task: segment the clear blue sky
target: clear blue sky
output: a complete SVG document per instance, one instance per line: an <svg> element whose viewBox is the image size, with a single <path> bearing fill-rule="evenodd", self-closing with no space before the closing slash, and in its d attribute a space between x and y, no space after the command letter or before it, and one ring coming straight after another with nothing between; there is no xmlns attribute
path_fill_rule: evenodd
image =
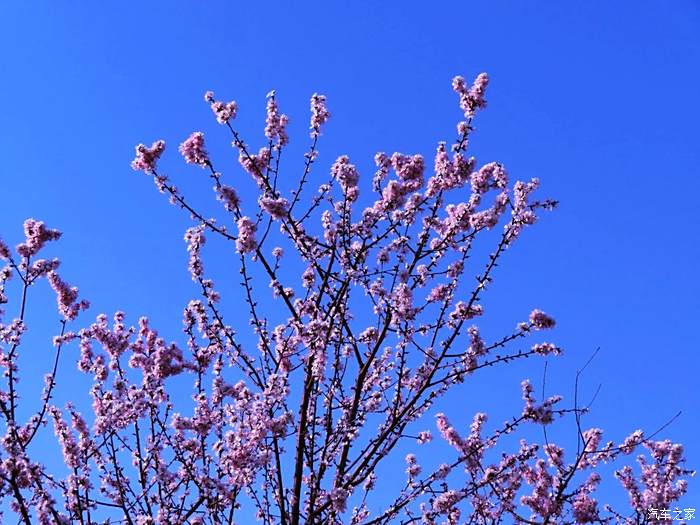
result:
<svg viewBox="0 0 700 525"><path fill-rule="evenodd" d="M327 94L333 117L324 134L318 170L325 170L337 155L348 152L369 180L375 151L421 153L431 160L438 140L450 140L459 114L449 81L457 73L470 78L482 71L490 72L489 107L479 115L471 153L481 161L501 160L514 178L540 177L543 194L561 200L560 208L527 233L502 266L487 301L493 334L509 330L534 307L541 307L559 320L553 338L567 353L549 364L549 390L570 395L575 372L598 346L601 350L584 377L585 393L603 384L588 424L605 428L615 441L638 427L653 431L680 410L684 413L662 435L685 443L692 466L699 468L700 295L698 230L700 86L700 3L696 0L659 1L519 2L456 2L374 2L5 2L0 9L0 133L0 233L12 245L19 241L22 221L30 215L66 232L54 252L64 260L63 275L94 303L84 322L103 311L126 310L132 320L147 313L168 339L179 337L181 309L196 292L187 275L183 234L188 218L169 206L148 179L129 168L135 143L164 138L170 145L164 165L177 184L197 201L206 203L211 189L199 170L181 163L175 146L193 130L204 130L223 171L243 178L201 95L207 89L239 102L241 127L249 143L260 146L265 94L275 87L283 110L292 116L291 135L300 152L307 143L308 96L315 91ZM490 376L493 399L509 403L495 423L519 408L519 379L542 376L541 361ZM52 351L37 346L23 376L32 385ZM489 406L447 398L456 411L489 410ZM700 487L695 482L684 502L699 507ZM78 395L64 382L60 400ZM35 326L56 326L36 317Z"/></svg>

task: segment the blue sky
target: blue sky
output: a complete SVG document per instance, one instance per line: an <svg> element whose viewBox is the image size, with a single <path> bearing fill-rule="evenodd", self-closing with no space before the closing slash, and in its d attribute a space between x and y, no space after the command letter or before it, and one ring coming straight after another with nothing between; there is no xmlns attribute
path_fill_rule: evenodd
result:
<svg viewBox="0 0 700 525"><path fill-rule="evenodd" d="M187 275L183 233L189 219L169 206L147 178L130 170L134 144L164 138L170 145L163 165L181 188L197 202L208 203L210 185L199 170L180 162L175 146L194 130L204 130L223 172L243 178L228 148L228 137L217 126L201 96L207 88L240 104L240 127L250 144L261 146L265 94L274 87L283 110L292 117L290 133L299 158L307 142L308 96L316 91L327 95L332 116L322 139L318 174L340 154L348 153L369 182L375 151L421 153L431 160L438 140L450 140L460 115L449 82L456 73L471 78L482 71L490 72L489 106L478 118L471 151L481 162L502 161L514 178L540 177L542 194L562 201L559 209L526 234L502 266L486 301L493 335L508 331L534 307L541 307L559 320L553 339L567 350L562 358L549 362L548 389L570 395L575 372L599 346L600 351L584 377L586 393L602 385L589 422L618 440L639 426L652 432L680 410L682 414L662 435L686 444L691 466L700 467L698 411L700 293L697 196L700 189L697 123L700 119L700 3L694 0L604 2L443 2L432 8L424 2L236 2L4 3L0 9L0 109L1 143L0 235L11 244L19 243L22 220L32 216L66 232L52 252L63 258L63 275L94 303L84 321L103 311L126 310L132 320L146 313L168 338L179 337L181 309L196 292ZM509 400L508 412L519 409L519 380L542 377L541 362L487 376L494 401ZM24 376L28 384L39 381L42 360L30 359ZM695 482L684 502L700 506L700 488ZM54 325L36 313L35 326L51 331ZM450 397L445 403L463 411L464 401ZM485 407L476 402L464 418ZM49 307L52 299L36 297ZM78 394L64 389L66 399Z"/></svg>

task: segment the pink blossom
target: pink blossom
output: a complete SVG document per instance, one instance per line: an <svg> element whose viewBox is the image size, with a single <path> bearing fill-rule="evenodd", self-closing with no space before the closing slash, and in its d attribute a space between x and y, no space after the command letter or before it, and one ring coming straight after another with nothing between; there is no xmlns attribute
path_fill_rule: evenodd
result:
<svg viewBox="0 0 700 525"><path fill-rule="evenodd" d="M238 220L237 224L238 228L238 237L236 241L236 246L239 253L244 254L257 250L257 244L255 239L255 235L257 228L256 224L248 217L244 216Z"/></svg>
<svg viewBox="0 0 700 525"><path fill-rule="evenodd" d="M432 433L429 431L421 431L418 436L417 440L419 445L420 444L425 444L431 441L432 441Z"/></svg>
<svg viewBox="0 0 700 525"><path fill-rule="evenodd" d="M561 349L552 343L539 343L532 346L532 351L541 355L561 355Z"/></svg>
<svg viewBox="0 0 700 525"><path fill-rule="evenodd" d="M267 104L267 114L265 132L265 136L272 141L276 139L279 145L282 146L288 143L288 136L286 132L286 128L289 118L285 115L279 113L279 109L275 97L274 90L268 95Z"/></svg>
<svg viewBox="0 0 700 525"><path fill-rule="evenodd" d="M359 174L355 166L349 162L349 157L345 156L342 156L337 158L331 169L331 172L334 178L339 182L349 201L356 200L358 193Z"/></svg>
<svg viewBox="0 0 700 525"><path fill-rule="evenodd" d="M248 173L253 176L260 186L263 184L263 177L271 158L271 151L267 148L261 148L257 154L247 155L242 149L239 155L239 162Z"/></svg>
<svg viewBox="0 0 700 525"><path fill-rule="evenodd" d="M472 190L474 193L483 194L487 192L490 188L506 189L508 182L506 172L501 164L494 162L485 165L477 171L471 173L471 180Z"/></svg>
<svg viewBox="0 0 700 525"><path fill-rule="evenodd" d="M0 259L7 260L10 258L10 252L8 247L0 238Z"/></svg>
<svg viewBox="0 0 700 525"><path fill-rule="evenodd" d="M483 315L483 308L481 305L473 304L468 304L462 301L458 301L454 309L449 316L452 321L463 321L467 320Z"/></svg>
<svg viewBox="0 0 700 525"><path fill-rule="evenodd" d="M283 198L279 198L261 197L260 202L261 208L271 215L273 218L280 219L285 217L288 211L289 205L289 201Z"/></svg>
<svg viewBox="0 0 700 525"><path fill-rule="evenodd" d="M471 118L475 115L476 110L486 106L485 91L489 81L487 73L480 73L477 77L471 87L467 88L464 78L460 76L455 77L452 84L455 92L459 94L460 98L460 107L464 112L465 118Z"/></svg>
<svg viewBox="0 0 700 525"><path fill-rule="evenodd" d="M50 412L54 420L54 431L62 447L64 460L67 466L71 468L78 468L81 464L79 448L68 426L63 419L59 410L55 407L51 407Z"/></svg>
<svg viewBox="0 0 700 525"><path fill-rule="evenodd" d="M202 277L203 273L203 267L200 254L201 247L205 244L206 240L204 234L204 227L200 225L200 226L190 228L187 230L184 238L187 243L187 250L190 255L188 268L194 281Z"/></svg>
<svg viewBox="0 0 700 525"><path fill-rule="evenodd" d="M644 434L642 430L636 430L626 438L620 447L623 453L627 454L631 454L637 446L643 442Z"/></svg>
<svg viewBox="0 0 700 525"><path fill-rule="evenodd" d="M17 252L24 257L30 257L35 255L42 249L46 242L59 239L62 235L60 231L53 229L48 229L42 221L37 221L33 219L27 219L24 223L25 242L17 246Z"/></svg>
<svg viewBox="0 0 700 525"><path fill-rule="evenodd" d="M596 500L592 498L585 492L580 492L578 496L574 499L573 506L573 515L576 522L582 524L589 523L593 523L599 519L598 507Z"/></svg>
<svg viewBox="0 0 700 525"><path fill-rule="evenodd" d="M162 140L158 140L149 148L143 144L136 145L136 158L132 161L131 166L134 170L149 173L155 172L157 162L165 149L165 142Z"/></svg>
<svg viewBox="0 0 700 525"><path fill-rule="evenodd" d="M441 514L447 514L464 496L461 492L452 490L441 493L435 500L433 504L433 509L436 513Z"/></svg>
<svg viewBox="0 0 700 525"><path fill-rule="evenodd" d="M417 477L422 472L422 468L417 462L416 456L413 454L406 454L405 461L407 465L406 474L408 475L409 479L413 479Z"/></svg>
<svg viewBox="0 0 700 525"><path fill-rule="evenodd" d="M215 100L213 91L207 91L205 94L205 101L210 102L212 111L214 113L219 124L225 124L234 119L237 113L238 106L235 101L233 101L226 103Z"/></svg>
<svg viewBox="0 0 700 525"><path fill-rule="evenodd" d="M184 142L179 145L179 150L185 159L186 162L200 165L200 166L205 167L209 165L209 158L204 146L204 136L202 132L193 132Z"/></svg>
<svg viewBox="0 0 700 525"><path fill-rule="evenodd" d="M89 306L89 302L85 300L77 301L78 291L77 287L71 287L60 278L56 272L52 271L48 275L48 280L51 286L57 294L58 309L65 319L72 320L76 318L80 310L86 310Z"/></svg>
<svg viewBox="0 0 700 525"><path fill-rule="evenodd" d="M553 406L563 399L557 395L549 397L542 403L538 405L533 397L534 389L528 379L522 382L523 399L526 403L522 413L523 417L537 423L545 425L549 424L553 421L554 415Z"/></svg>
<svg viewBox="0 0 700 525"><path fill-rule="evenodd" d="M459 451L464 451L464 443L457 430L452 426L450 424L445 414L439 412L436 416L438 430L439 430L443 438L451 445Z"/></svg>
<svg viewBox="0 0 700 525"><path fill-rule="evenodd" d="M238 209L240 205L240 200L236 191L231 187L225 185L221 185L221 186L217 188L217 200L221 201L224 205L227 211L234 211Z"/></svg>
<svg viewBox="0 0 700 525"><path fill-rule="evenodd" d="M536 309L531 312L529 318L530 322L534 327L534 328L539 330L546 329L550 329L554 327L556 323L554 319L546 314L540 310Z"/></svg>
<svg viewBox="0 0 700 525"><path fill-rule="evenodd" d="M333 508L338 512L345 512L347 499L349 495L348 491L339 487L334 487L329 494L329 498L332 503Z"/></svg>
<svg viewBox="0 0 700 525"><path fill-rule="evenodd" d="M473 172L474 166L476 161L472 158L466 158L460 153L456 153L451 161L445 147L445 142L439 143L434 161L434 174L428 181L426 192L426 196L434 196L440 191L450 190L464 186L469 179Z"/></svg>
<svg viewBox="0 0 700 525"><path fill-rule="evenodd" d="M397 287L393 295L395 314L398 321L410 320L414 318L416 311L413 305L413 295L408 285L401 283Z"/></svg>
<svg viewBox="0 0 700 525"><path fill-rule="evenodd" d="M319 137L321 128L328 120L330 116L326 106L326 97L315 93L311 97L310 103L311 113L310 130L311 128L311 138Z"/></svg>
<svg viewBox="0 0 700 525"><path fill-rule="evenodd" d="M470 344L464 355L464 360L465 368L468 372L477 367L478 363L478 358L486 354L487 352L482 338L477 327L472 325L468 330L470 338Z"/></svg>
<svg viewBox="0 0 700 525"><path fill-rule="evenodd" d="M381 183L387 176L391 168L391 160L384 152L380 152L375 155L374 159L377 170L373 179L373 187L374 191L379 191Z"/></svg>
<svg viewBox="0 0 700 525"><path fill-rule="evenodd" d="M409 156L398 153L394 153L391 157L391 163L398 176L404 183L408 191L415 191L420 188L423 184L424 161L422 155L417 155Z"/></svg>

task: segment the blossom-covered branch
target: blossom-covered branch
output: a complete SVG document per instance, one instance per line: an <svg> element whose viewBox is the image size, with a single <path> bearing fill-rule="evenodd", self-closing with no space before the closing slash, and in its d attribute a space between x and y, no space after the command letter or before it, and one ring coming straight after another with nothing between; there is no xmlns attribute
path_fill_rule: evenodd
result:
<svg viewBox="0 0 700 525"><path fill-rule="evenodd" d="M258 520L265 524L459 524L649 523L647 508L670 508L686 492L686 469L682 446L636 431L623 440L602 442L602 429L582 425L589 407L566 406L560 395L539 399L529 379L522 382L523 409L502 425L493 425L475 401L471 426L462 429L452 423L440 398L488 367L561 354L563 350L540 334L555 327L555 318L536 308L490 341L481 329L490 312L482 301L510 249L555 201L535 199L540 180L512 181L504 165L468 156L474 119L486 105L487 74L480 74L472 84L457 76L452 82L464 118L457 123L454 141L437 143L431 167L421 154L376 153L376 171L366 180L357 162L344 154L328 161L326 173L318 173L324 128L331 117L325 96L315 93L310 99L309 141L300 172L287 163L289 117L282 112L276 91L268 94L260 148L250 147L237 127L238 103L219 99L210 91L204 97L222 131L230 138L239 167L227 174L210 153L204 131L193 131L177 148L194 176L211 185L221 213L210 217L175 185L162 167L167 146L163 140L137 146L132 168L149 176L174 206L187 212L192 221L184 236L195 296L183 308L182 333L164 338L145 316L128 323L124 311L78 326L78 318L89 305L59 274L59 260L37 257L60 233L31 218L25 222L25 239L13 250L0 240L0 302L18 311L11 322L0 318L0 362L5 370L0 403L3 437L0 464L0 496L21 523L231 524ZM43 279L57 296L57 332L43 392L21 391L23 403L36 401L34 415L21 420L19 371L27 325L25 313ZM74 404L54 406L59 361L72 361L92 384L83 401L73 392ZM529 425L546 427L568 421L577 427L579 443L563 444L510 439ZM205 264L211 237L219 237L227 248L217 254L240 276L240 288L218 288ZM611 508L599 493L603 463L617 463L616 476L630 500L630 509ZM52 452L62 459L65 469L51 470L38 460L32 443L50 422L57 440ZM401 461L402 484L381 483L382 473L395 471ZM626 459L636 451L640 452L637 471Z"/></svg>

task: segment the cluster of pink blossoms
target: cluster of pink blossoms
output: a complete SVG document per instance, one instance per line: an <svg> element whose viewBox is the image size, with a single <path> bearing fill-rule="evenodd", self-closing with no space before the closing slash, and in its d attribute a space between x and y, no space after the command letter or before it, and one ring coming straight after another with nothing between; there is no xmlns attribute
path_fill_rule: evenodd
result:
<svg viewBox="0 0 700 525"><path fill-rule="evenodd" d="M358 184L359 180L359 174L354 164L351 164L348 156L339 156L331 168L331 172L335 180L337 180L344 192L348 201L352 202L357 199L359 192Z"/></svg>
<svg viewBox="0 0 700 525"><path fill-rule="evenodd" d="M217 120L220 124L226 124L235 118L238 109L236 101L231 101L227 103L215 100L215 94L211 91L207 91L204 97L206 102L210 102L212 111L215 115Z"/></svg>
<svg viewBox="0 0 700 525"><path fill-rule="evenodd" d="M68 320L73 320L77 317L79 310L85 310L89 308L89 302L85 300L78 301L78 287L71 287L60 278L56 272L50 271L47 276L49 283L56 293L59 312Z"/></svg>
<svg viewBox="0 0 700 525"><path fill-rule="evenodd" d="M460 98L460 106L464 113L465 117L470 119L474 117L477 110L486 106L485 93L489 80L487 73L480 73L474 82L471 87L467 87L464 77L456 76L453 80L452 85L455 92L459 94Z"/></svg>
<svg viewBox="0 0 700 525"><path fill-rule="evenodd" d="M238 236L236 243L237 250L242 254L248 253L256 250L257 246L255 238L255 235L257 228L256 224L248 217L243 217L239 219L237 224L238 228Z"/></svg>
<svg viewBox="0 0 700 525"><path fill-rule="evenodd" d="M157 162L164 151L165 147L165 142L162 140L158 140L149 148L143 144L136 145L136 158L132 161L131 165L134 170L144 171L148 173L155 171Z"/></svg>
<svg viewBox="0 0 700 525"><path fill-rule="evenodd" d="M549 329L555 327L555 320L542 311L535 308L531 313L529 317L530 323L537 329Z"/></svg>
<svg viewBox="0 0 700 525"><path fill-rule="evenodd" d="M311 98L310 104L311 114L310 126L312 138L317 138L320 134L321 127L327 122L330 117L330 113L327 108L326 103L326 97L317 93L314 93Z"/></svg>
<svg viewBox="0 0 700 525"><path fill-rule="evenodd" d="M279 219L283 218L287 214L289 207L289 202L286 198L281 198L261 197L260 202L260 206L268 213L274 218Z"/></svg>
<svg viewBox="0 0 700 525"><path fill-rule="evenodd" d="M267 106L267 112L265 132L265 136L271 141L277 141L280 147L287 144L289 139L286 130L289 120L288 116L280 113L275 97L274 90L268 95Z"/></svg>
<svg viewBox="0 0 700 525"><path fill-rule="evenodd" d="M197 164L203 167L209 166L209 159L204 144L204 136L202 132L194 132L179 146L179 150L187 163Z"/></svg>
<svg viewBox="0 0 700 525"><path fill-rule="evenodd" d="M37 221L33 219L27 219L24 224L25 241L15 248L20 256L28 258L37 254L47 242L59 239L62 233L57 230L46 228L45 224L41 221ZM4 258L9 258L9 253L3 257ZM7 252L6 246L3 252Z"/></svg>

